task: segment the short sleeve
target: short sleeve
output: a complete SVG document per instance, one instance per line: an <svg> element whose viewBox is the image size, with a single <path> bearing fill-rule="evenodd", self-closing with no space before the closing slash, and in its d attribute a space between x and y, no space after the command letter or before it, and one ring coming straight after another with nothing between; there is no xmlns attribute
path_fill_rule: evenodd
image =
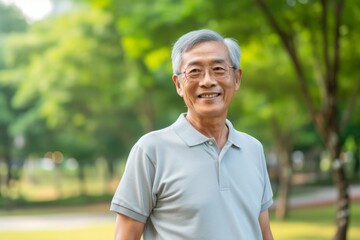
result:
<svg viewBox="0 0 360 240"><path fill-rule="evenodd" d="M151 160L142 148L136 143L130 152L126 165L125 170L117 189L112 200L110 210L123 214L136 220L145 223L152 210L154 205L156 202L155 196L152 192L152 187L154 178L155 170L154 166Z"/></svg>
<svg viewBox="0 0 360 240"><path fill-rule="evenodd" d="M271 185L269 177L267 170L265 157L264 155L264 151L262 145L261 146L261 152L260 150L262 164L263 172L264 185L263 194L261 205L261 211L263 211L269 208L273 203L273 194Z"/></svg>

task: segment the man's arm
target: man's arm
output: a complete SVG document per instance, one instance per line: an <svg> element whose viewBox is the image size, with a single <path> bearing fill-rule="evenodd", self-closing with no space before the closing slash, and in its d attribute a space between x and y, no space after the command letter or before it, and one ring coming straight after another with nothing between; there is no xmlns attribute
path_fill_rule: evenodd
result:
<svg viewBox="0 0 360 240"><path fill-rule="evenodd" d="M115 240L140 240L144 229L144 223L135 220L122 214L118 213L117 213L115 229Z"/></svg>
<svg viewBox="0 0 360 240"><path fill-rule="evenodd" d="M268 210L264 210L266 211L261 212L259 216L259 223L261 228L262 234L262 239L265 240L273 240L273 236L271 231L269 217Z"/></svg>

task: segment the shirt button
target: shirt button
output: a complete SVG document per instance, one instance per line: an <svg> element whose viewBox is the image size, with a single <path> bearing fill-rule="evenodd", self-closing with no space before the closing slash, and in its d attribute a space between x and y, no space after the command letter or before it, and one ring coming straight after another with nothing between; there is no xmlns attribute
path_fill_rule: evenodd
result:
<svg viewBox="0 0 360 240"><path fill-rule="evenodd" d="M213 142L212 141L208 141L209 146L210 145L213 145Z"/></svg>

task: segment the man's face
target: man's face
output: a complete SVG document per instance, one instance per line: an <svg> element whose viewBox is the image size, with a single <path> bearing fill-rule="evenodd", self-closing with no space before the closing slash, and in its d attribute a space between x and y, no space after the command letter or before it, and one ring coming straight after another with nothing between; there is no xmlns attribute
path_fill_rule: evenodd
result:
<svg viewBox="0 0 360 240"><path fill-rule="evenodd" d="M235 93L240 88L241 69L234 70L228 55L227 48L221 43L212 41L199 44L183 54L182 57L181 72L187 71L179 76L173 74L173 80L176 86L178 94L183 98L188 110L188 114L193 118L199 118L226 117L229 105L232 100ZM224 77L217 77L217 69L225 68L227 72ZM202 72L201 77L195 79L191 79L190 74L198 72Z"/></svg>

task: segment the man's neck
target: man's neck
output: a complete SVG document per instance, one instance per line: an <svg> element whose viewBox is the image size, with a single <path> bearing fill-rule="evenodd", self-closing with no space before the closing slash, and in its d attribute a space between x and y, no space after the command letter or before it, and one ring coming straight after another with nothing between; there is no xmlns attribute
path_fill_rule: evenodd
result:
<svg viewBox="0 0 360 240"><path fill-rule="evenodd" d="M187 114L186 118L193 127L206 136L210 138L214 138L216 142L219 149L220 150L221 150L227 141L228 137L229 130L226 124L226 119L225 117L203 118L195 118Z"/></svg>

